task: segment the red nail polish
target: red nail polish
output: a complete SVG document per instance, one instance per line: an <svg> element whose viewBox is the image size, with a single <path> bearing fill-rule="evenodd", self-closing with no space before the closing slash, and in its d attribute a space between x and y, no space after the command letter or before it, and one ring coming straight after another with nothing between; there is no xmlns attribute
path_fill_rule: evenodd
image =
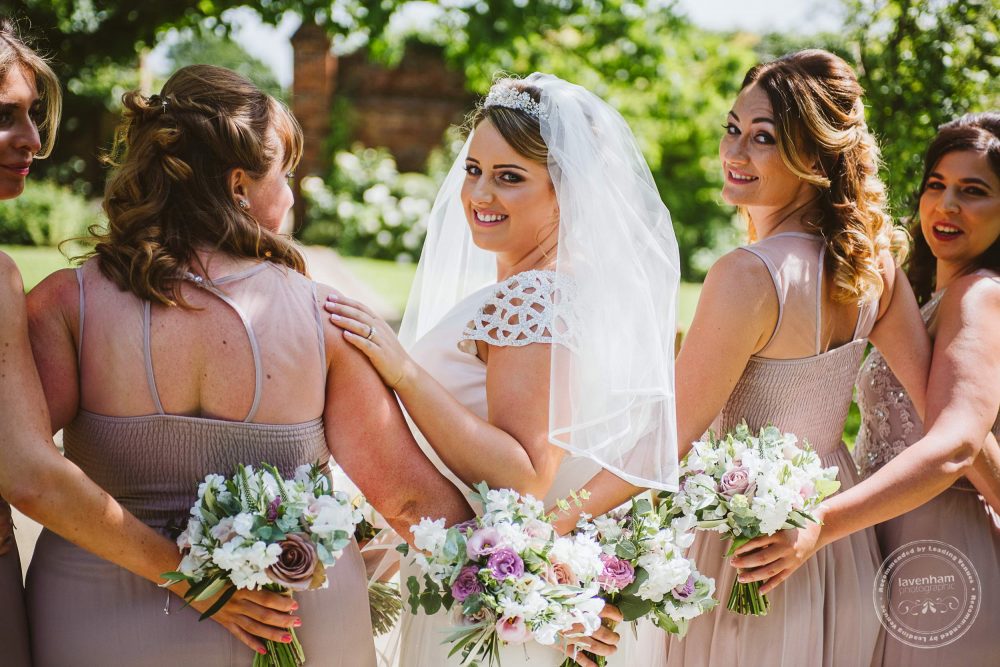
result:
<svg viewBox="0 0 1000 667"><path fill-rule="evenodd" d="M300 618L296 618L293 624L294 627L299 627L302 625L302 621Z"/></svg>
<svg viewBox="0 0 1000 667"><path fill-rule="evenodd" d="M284 643L290 643L292 640L291 636L286 634L281 637L281 641Z"/></svg>
<svg viewBox="0 0 1000 667"><path fill-rule="evenodd" d="M267 653L266 649L262 647L260 648L258 648L257 651L260 655L266 655Z"/></svg>
<svg viewBox="0 0 1000 667"><path fill-rule="evenodd" d="M296 610L300 607L299 606L297 602L293 602L292 606L292 610Z"/></svg>

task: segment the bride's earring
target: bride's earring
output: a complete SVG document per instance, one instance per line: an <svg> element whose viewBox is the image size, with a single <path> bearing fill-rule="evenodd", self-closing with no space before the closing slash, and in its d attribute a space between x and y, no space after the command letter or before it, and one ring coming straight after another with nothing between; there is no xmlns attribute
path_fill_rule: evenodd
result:
<svg viewBox="0 0 1000 667"><path fill-rule="evenodd" d="M247 200L243 199L238 199L237 202L238 207L243 211L247 211L249 208L249 204Z"/></svg>

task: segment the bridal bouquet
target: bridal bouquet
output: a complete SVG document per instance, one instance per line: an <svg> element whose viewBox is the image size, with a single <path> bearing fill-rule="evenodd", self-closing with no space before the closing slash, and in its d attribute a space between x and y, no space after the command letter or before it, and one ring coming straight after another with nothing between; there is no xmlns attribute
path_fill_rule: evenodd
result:
<svg viewBox="0 0 1000 667"><path fill-rule="evenodd" d="M796 436L781 432L773 426L764 427L758 435L753 434L744 422L723 438L696 442L681 465L679 493L666 496L667 513L673 515L680 514L694 519L698 528L718 532L723 539L733 538L727 556L755 537L794 527L803 527L807 521L816 522L809 512L839 488L836 466L823 467L818 456L806 442L799 446ZM759 594L759 582L743 583L735 581L726 607L732 611L750 615L766 615L769 605L766 596Z"/></svg>
<svg viewBox="0 0 1000 667"><path fill-rule="evenodd" d="M408 579L409 602L414 614L421 607L430 615L442 609L453 611L459 625L445 641L454 644L449 655L461 654L463 666L483 662L496 666L500 664L500 645L523 643L532 639L547 646L555 643L562 633L569 635L576 623L583 628L582 635L590 635L599 628L604 601L599 597L599 578L604 570L601 546L588 534L558 537L541 502L508 489L491 490L482 482L473 498L483 505L482 515L447 529L443 520L425 519L411 529L418 552L414 558L424 574L422 585L414 575Z"/></svg>
<svg viewBox="0 0 1000 667"><path fill-rule="evenodd" d="M601 544L603 569L598 577L603 599L620 609L625 623L645 618L664 631L683 637L686 633L689 621L714 607L718 602L714 599L715 581L697 571L695 563L683 555L694 539L693 519L686 516L670 517L664 505L654 509L649 499L640 497L633 500L627 510L618 510L593 520L581 519L576 530ZM594 656L598 665L605 665L606 657Z"/></svg>
<svg viewBox="0 0 1000 667"><path fill-rule="evenodd" d="M165 587L183 581L191 585L185 597L189 602L207 599L221 593L217 601L200 617L202 621L217 612L238 589L265 589L283 593L327 587L325 569L333 566L351 540L361 516L344 493L333 491L330 480L317 465L300 465L292 480L285 480L274 466L263 463L260 470L239 464L232 478L210 473L199 486L197 501L192 508L186 529L176 540L183 556L177 571L164 574ZM301 645L291 629L292 642L288 644L267 641L267 655L255 655L253 667L299 667L305 660Z"/></svg>

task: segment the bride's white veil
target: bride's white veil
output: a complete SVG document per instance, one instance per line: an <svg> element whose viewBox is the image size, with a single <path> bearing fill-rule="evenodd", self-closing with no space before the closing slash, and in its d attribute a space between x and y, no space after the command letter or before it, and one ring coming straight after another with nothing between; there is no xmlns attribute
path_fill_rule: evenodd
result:
<svg viewBox="0 0 1000 667"><path fill-rule="evenodd" d="M591 92L551 75L535 73L520 81L500 80L493 89L513 86L538 91L540 132L549 152L548 165L560 211L557 271L572 280L574 297L556 302L556 318L574 323L563 344L552 345L549 440L574 455L591 459L636 486L670 490L676 489L677 453L673 379L676 295L679 282L679 258L670 218L629 127L616 111ZM474 246L460 199L469 142L465 144L443 184L430 214L427 236L400 331L402 344L410 347L463 298L496 280L496 256Z"/></svg>

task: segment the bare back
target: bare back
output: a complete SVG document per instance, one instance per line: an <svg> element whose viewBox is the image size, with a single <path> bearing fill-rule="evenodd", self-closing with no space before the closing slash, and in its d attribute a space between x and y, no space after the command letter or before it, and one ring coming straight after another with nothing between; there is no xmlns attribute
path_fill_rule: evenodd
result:
<svg viewBox="0 0 1000 667"><path fill-rule="evenodd" d="M195 309L170 308L145 302L115 286L101 274L95 260L79 269L81 310L77 334L80 369L80 409L107 416L168 414L224 420L277 424L302 423L323 414L327 365L320 311L314 284L303 276L269 263L237 266L233 273L214 275L211 283L194 275L182 287L184 297Z"/></svg>

